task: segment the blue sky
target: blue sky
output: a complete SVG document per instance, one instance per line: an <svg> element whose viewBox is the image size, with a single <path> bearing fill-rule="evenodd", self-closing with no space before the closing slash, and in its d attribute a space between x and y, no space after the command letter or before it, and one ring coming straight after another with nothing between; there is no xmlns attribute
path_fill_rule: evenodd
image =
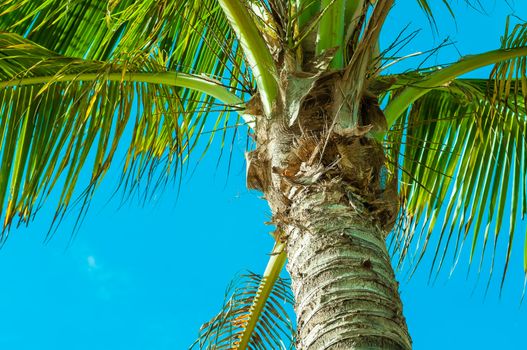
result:
<svg viewBox="0 0 527 350"><path fill-rule="evenodd" d="M248 270L263 272L272 243L269 227L262 224L269 219L269 210L259 194L245 189L243 154L246 142L245 135L240 135L233 145L233 163L228 177L226 158L217 166L218 151L211 151L192 175L184 176L181 193L171 188L144 205L132 200L120 208L117 199L107 202L117 183L117 166L100 188L82 227L72 244L68 246L73 218L63 224L57 235L48 244L43 244L53 205L45 207L30 228L13 230L6 244L0 251L0 350L51 349L85 350L102 349L186 349L195 338L200 325L214 315L221 305L226 287L235 274ZM523 233L516 242L510 274L501 298L496 291L498 284L484 297L485 274L477 284L477 276L473 273L466 279L466 269L460 265L449 279L447 268L434 285L427 285L428 269L422 269L408 282L403 272L398 274L406 316L416 349L459 349L524 348L524 331L527 324L527 308L519 303L523 284L522 259ZM454 8L460 10L456 25L445 13L440 11L437 20L440 31L432 35L427 21L411 1L400 1L391 15L383 37L387 43L407 23L413 29L424 29L406 49L406 53L433 48L448 36L458 43L430 59L429 64L456 61L461 55L498 48L506 14L526 14L526 2L512 2L513 10L500 0L486 1L488 14L480 13L459 4Z"/></svg>

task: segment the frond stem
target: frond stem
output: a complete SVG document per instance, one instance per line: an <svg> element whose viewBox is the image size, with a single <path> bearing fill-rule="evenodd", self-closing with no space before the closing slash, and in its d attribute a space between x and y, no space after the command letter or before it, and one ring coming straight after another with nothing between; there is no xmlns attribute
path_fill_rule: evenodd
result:
<svg viewBox="0 0 527 350"><path fill-rule="evenodd" d="M504 49L500 49L480 54L465 56L459 61L445 68L439 70L427 76L422 80L407 87L389 102L384 111L388 124L388 128L391 128L398 117L415 101L431 90L438 87L447 85L456 78L464 74L479 68L492 64L522 56L527 56L527 47L519 47L521 48Z"/></svg>
<svg viewBox="0 0 527 350"><path fill-rule="evenodd" d="M318 55L322 54L326 50L338 47L331 63L331 67L338 69L342 69L344 66L344 60L343 56L344 48L344 37L345 25L344 21L345 17L345 0L322 0L320 5L322 9L327 9L327 13L324 14L320 20L317 35L316 51Z"/></svg>
<svg viewBox="0 0 527 350"><path fill-rule="evenodd" d="M229 91L217 81L203 77L184 73L168 72L158 72L154 73L136 72L116 73L91 73L71 74L28 77L19 78L6 81L0 81L0 89L11 87L32 85L39 84L50 84L58 82L89 81L101 80L108 81L159 84L186 88L202 92L217 99L225 104L240 107L239 113L247 123L253 123L253 117L243 114L243 110L244 102L237 96Z"/></svg>
<svg viewBox="0 0 527 350"><path fill-rule="evenodd" d="M106 74L96 73L69 74L19 78L0 82L0 89L7 87L20 86L39 84L49 84L57 82L80 81L88 81L101 80L123 82L145 83L158 84L187 88L202 92L215 98L228 105L244 105L241 99L213 80L190 74L170 72L152 73L143 73L129 72L123 73L119 72Z"/></svg>
<svg viewBox="0 0 527 350"><path fill-rule="evenodd" d="M273 249L262 279L256 296L250 309L250 315L237 347L237 350L246 350L249 342L262 312L277 280L285 264L287 257L285 248L286 244L279 241L277 241Z"/></svg>
<svg viewBox="0 0 527 350"><path fill-rule="evenodd" d="M267 116L271 116L272 107L275 100L278 95L277 70L272 56L254 21L242 2L238 0L218 0L218 1L233 29L236 33L252 71L262 99L264 110Z"/></svg>

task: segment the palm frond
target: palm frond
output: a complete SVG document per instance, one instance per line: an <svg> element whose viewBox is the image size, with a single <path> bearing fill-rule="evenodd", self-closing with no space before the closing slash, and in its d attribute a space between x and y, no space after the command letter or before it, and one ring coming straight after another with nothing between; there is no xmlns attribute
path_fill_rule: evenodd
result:
<svg viewBox="0 0 527 350"><path fill-rule="evenodd" d="M436 24L434 14L431 6L430 5L428 0L417 0L418 4L425 13L431 23L436 27ZM442 3L448 11L452 17L456 17L448 1L446 0L442 0Z"/></svg>
<svg viewBox="0 0 527 350"><path fill-rule="evenodd" d="M394 100L403 100L402 94L416 91L421 98L411 97L415 101L395 124L388 138L389 147L388 153L393 165L400 164L401 174L400 191L404 210L394 244L402 262L414 247L417 251L412 263L417 266L431 242L435 240L434 255L431 270L440 271L448 254L452 255L454 267L459 258L461 248L468 240L471 246L469 262L473 262L476 252L480 255L479 271L485 262L484 257L490 255L489 282L493 273L498 244L502 238L506 240L501 287L506 277L515 235L520 227L517 219L524 218L527 211L527 193L525 180L527 169L525 154L527 147L527 112L525 108L525 98L527 94L526 62L525 55L519 55L496 63L489 80L476 80L458 79L446 84L436 77L445 72L434 72L422 81L432 90L425 94L420 83L392 96ZM510 34L507 27L502 44L502 51L510 52L525 48L527 33L527 24L517 24ZM503 233L507 216L509 221L507 234ZM397 103L389 102L387 109ZM444 83L433 86L433 81ZM441 214L442 223L436 222ZM527 274L527 262L523 269Z"/></svg>
<svg viewBox="0 0 527 350"><path fill-rule="evenodd" d="M487 80L457 80L447 87L431 91L412 105L405 117L394 126L388 140L388 154L393 163L400 163L400 192L403 210L394 245L400 257L400 262L412 255L412 248L417 249L412 262L416 268L427 249L432 249L434 256L431 268L440 271L449 253L453 260L451 266L455 266L463 245L468 241L471 245L470 263L478 251L482 260L488 253L490 228L494 226L491 258L493 262L500 233L508 240L508 249L505 259L503 277L505 277L514 235L518 228L517 219L520 214L517 206L522 205L521 216L525 214L526 195L522 179L526 177L527 163L525 159L527 115L522 94L516 97L515 105L503 105L497 114L496 106L488 97ZM502 227L507 211L509 219L509 231L507 235L502 233ZM430 246L434 241L435 247Z"/></svg>
<svg viewBox="0 0 527 350"><path fill-rule="evenodd" d="M499 49L475 55L469 55L462 58L455 63L445 67L439 66L398 75L392 77L397 81L393 88L395 95L388 102L384 110L389 127L394 124L397 118L403 115L409 105L430 91L448 85L457 78L476 69L495 64L509 60L513 60L527 56L527 45L522 47L506 48Z"/></svg>
<svg viewBox="0 0 527 350"><path fill-rule="evenodd" d="M118 0L107 2L88 0L72 0L68 1L52 0L39 1L29 0L7 0L0 3L0 30L19 34L56 53L70 57L106 61L112 59L129 60L138 55L157 58L164 65L166 70L197 74L203 74L221 80L223 84L243 89L252 88L252 78L238 41L217 1L213 0L200 1L196 0L159 1L155 0Z"/></svg>
<svg viewBox="0 0 527 350"><path fill-rule="evenodd" d="M138 54L130 60L117 59L106 62L67 57L57 54L15 34L3 33L0 37L0 153L0 211L3 215L4 230L11 225L16 215L19 215L19 223L26 223L32 219L43 201L58 184L61 188L55 220L59 220L73 202L75 189L81 185L80 176L82 168L91 168L91 174L79 199L84 208L110 166L119 145L125 143L129 144L122 171L125 191L133 188L143 176L151 177L157 174L165 181L174 176L194 148L211 110L220 108L236 109L241 101L233 89L228 89L214 79L181 73L167 72L163 59ZM220 120L228 116L224 113L215 115ZM214 96L227 102L216 104Z"/></svg>
<svg viewBox="0 0 527 350"><path fill-rule="evenodd" d="M242 1L238 0L217 0L221 7L233 29L236 32L250 68L254 76L261 98L265 114L270 116L278 93L278 73L271 53L262 36L257 25L250 12Z"/></svg>
<svg viewBox="0 0 527 350"><path fill-rule="evenodd" d="M526 55L515 58L502 61L496 64L493 69L490 76L492 83L492 97L491 102L496 105L496 111L498 111L503 107L512 107L521 103L516 100L517 96L524 98L527 96L527 78L526 73L527 59ZM509 32L510 21L507 17L505 32L502 38L501 47L505 49L527 47L527 23L515 25L513 29Z"/></svg>
<svg viewBox="0 0 527 350"><path fill-rule="evenodd" d="M211 320L203 325L200 331L199 338L191 348L197 347L210 350L233 349L244 349L239 343L246 326L252 316L251 312L255 299L259 298L260 290L264 277L250 272L231 284L226 293L225 301L221 311ZM292 312L293 298L289 281L279 278L274 285L255 327L246 349L294 349L294 327L288 316Z"/></svg>

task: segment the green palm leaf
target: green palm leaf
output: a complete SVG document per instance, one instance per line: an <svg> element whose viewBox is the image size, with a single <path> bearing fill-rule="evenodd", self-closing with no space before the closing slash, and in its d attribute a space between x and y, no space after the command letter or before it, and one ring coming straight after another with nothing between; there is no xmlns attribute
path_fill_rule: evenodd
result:
<svg viewBox="0 0 527 350"><path fill-rule="evenodd" d="M138 51L148 54L163 53L166 57L166 69L182 71L215 74L215 69L219 69L217 62L236 57L235 61L239 66L242 62L234 35L217 1L165 1L144 0L138 1L125 0L121 1L97 2L82 0L63 1L53 0L40 1L28 0L6 0L0 6L0 30L17 33L57 53L71 57L104 60L112 57L132 55ZM239 73L233 72L236 77L241 77Z"/></svg>
<svg viewBox="0 0 527 350"><path fill-rule="evenodd" d="M4 229L10 226L16 215L25 223L32 219L40 204L59 182L62 189L57 208L57 218L61 217L72 202L82 168L91 166L91 175L80 198L84 207L111 164L119 143L127 142L129 145L123 168L124 187L130 189L144 176L160 176L162 182L173 176L195 146L210 112L216 110L225 110L225 104L231 105L230 110L242 102L234 93L236 89L230 88L231 92L218 81L200 76L168 72L164 58L138 54L128 60L116 59L106 62L64 57L15 34L3 33L0 37L0 106L2 113L0 120L0 149L2 149L0 165L0 210L3 214ZM216 117L218 121L227 116L220 112ZM222 100L220 104L214 103L215 98ZM123 137L126 131L130 136Z"/></svg>
<svg viewBox="0 0 527 350"><path fill-rule="evenodd" d="M199 338L191 348L197 346L201 349L213 350L247 348L240 346L239 342L251 317L252 308L260 293L260 288L265 279L255 273L250 273L231 283L226 293L225 301L221 311L212 319L203 325L200 331ZM294 337L294 327L288 316L293 304L293 298L290 288L290 281L279 278L274 284L270 295L265 302L261 315L250 337L249 349L293 349L295 344Z"/></svg>
<svg viewBox="0 0 527 350"><path fill-rule="evenodd" d="M429 19L434 25L435 26L436 25L432 9L430 5L428 0L417 0L418 4L425 13ZM445 6L448 11L452 16L452 17L456 17L448 1L446 0L442 0L442 4Z"/></svg>
<svg viewBox="0 0 527 350"><path fill-rule="evenodd" d="M220 80L223 84L242 91L253 90L252 77L236 36L217 1L213 0L195 1L114 0L107 2L96 2L84 0L61 1L57 0L36 1L32 0L8 0L0 4L0 30L18 34L25 37L39 45L66 57L104 61L115 60L133 61L136 56L153 58L168 71L195 74L202 74Z"/></svg>
<svg viewBox="0 0 527 350"><path fill-rule="evenodd" d="M520 131L525 127L525 111L518 115L509 110L501 113L499 118L492 118L493 106L484 99L485 92L477 89L475 82L459 81L445 91L431 91L413 105L405 120L400 121L395 130L404 127L405 132L395 132L389 137L403 145L396 154L398 148L390 147L391 156L402 158L400 192L406 218L396 244L404 258L416 237L420 242L421 256L428 247L433 230L439 228L440 235L434 250L435 258L432 268L440 269L449 249L453 249L456 258L464 241L472 234L471 260L475 252L476 244L482 237L486 246L490 221L495 222L495 247L504 217L505 202L509 196L509 172L517 179L525 178L525 162L518 151L525 147L525 138ZM516 197L510 216L511 222L509 236L511 240L515 229L516 206L520 199ZM458 84L463 86L464 95L452 94ZM482 223L486 223L485 234L481 237ZM439 214L443 214L441 223L437 222ZM421 235L416 228L419 223L421 228ZM480 95L468 95L480 91Z"/></svg>
<svg viewBox="0 0 527 350"><path fill-rule="evenodd" d="M450 253L455 266L463 245L468 242L471 247L469 259L471 263L476 254L480 254L480 270L486 254L491 256L490 277L493 271L497 245L503 239L507 241L501 285L505 279L515 234L519 228L518 217L524 217L527 210L525 150L527 146L525 131L527 126L525 56L503 61L496 65L489 80L458 79L442 86L429 87L430 91L412 104L394 126L388 138L390 158L394 164L400 161L400 192L404 210L393 247L400 255L400 264L413 248L418 248L414 263L416 267L426 250L431 249L434 255L431 271L439 271ZM527 25L517 25L510 34L506 33L503 40L503 49L525 47ZM441 214L442 222L437 221ZM527 273L527 263L524 268Z"/></svg>

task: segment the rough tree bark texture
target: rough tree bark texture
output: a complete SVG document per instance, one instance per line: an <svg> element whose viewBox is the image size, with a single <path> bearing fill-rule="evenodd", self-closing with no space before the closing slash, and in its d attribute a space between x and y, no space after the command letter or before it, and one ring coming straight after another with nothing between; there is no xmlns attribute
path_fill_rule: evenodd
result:
<svg viewBox="0 0 527 350"><path fill-rule="evenodd" d="M384 161L382 148L376 141L362 135L347 136L307 133L294 134L292 130L271 121L259 138L262 146L249 157L258 165L248 175L248 179L257 179L253 185L262 188L273 212L273 220L283 234L281 239L287 241L288 267L292 280L295 298L298 330L297 350L411 349L411 343L403 313L398 288L385 243L385 234L391 227L398 205L395 183L382 184L381 174Z"/></svg>
<svg viewBox="0 0 527 350"><path fill-rule="evenodd" d="M247 187L262 190L272 210L273 220L281 239L287 243L288 269L291 275L296 303L298 331L297 350L411 349L411 341L409 337L396 282L385 243L385 233L391 229L399 208L396 181L393 175L387 180L383 147L367 133L376 126L372 121L375 113L384 120L375 96L350 101L351 108L340 108L340 115L360 111L359 119L355 118L352 126L340 126L335 124L335 94L339 91L341 72L331 72L318 76L290 76L285 79L283 104L278 103L273 116L258 118L255 131L256 149L247 155L248 164Z"/></svg>
<svg viewBox="0 0 527 350"><path fill-rule="evenodd" d="M293 201L289 212L291 220L297 224L289 226L287 234L288 270L291 275L296 303L296 309L298 328L298 350L312 349L411 349L411 344L402 310L396 282L385 245L383 232L378 226L352 209L353 203L337 184L330 184L325 188L320 188L314 191L307 189Z"/></svg>

